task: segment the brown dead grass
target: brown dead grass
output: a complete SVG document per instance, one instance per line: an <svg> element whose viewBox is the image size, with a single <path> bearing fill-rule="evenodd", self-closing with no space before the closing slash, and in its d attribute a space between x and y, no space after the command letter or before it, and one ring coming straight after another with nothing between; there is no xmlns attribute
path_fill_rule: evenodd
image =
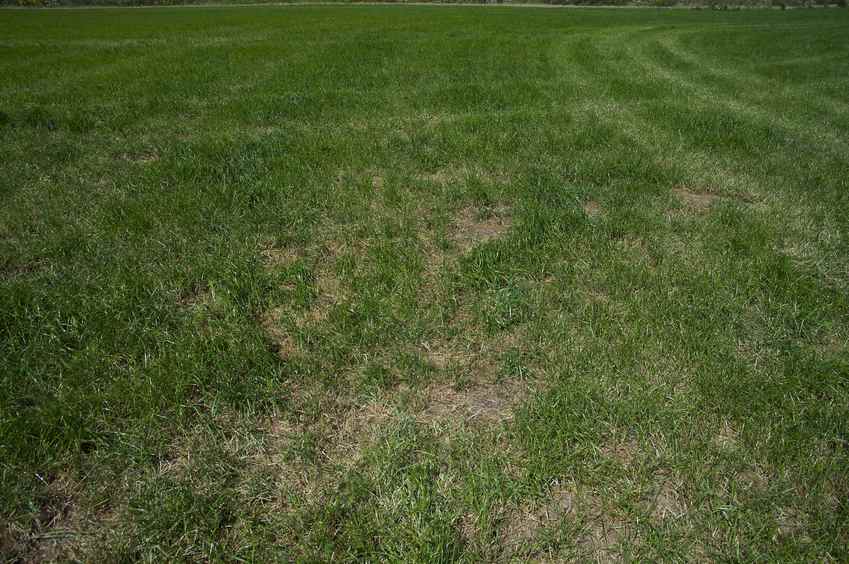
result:
<svg viewBox="0 0 849 564"><path fill-rule="evenodd" d="M502 536L505 546L515 549L534 539L540 531L558 525L562 519L573 517L572 513L576 509L577 497L576 490L571 486L555 484L546 493L542 499L531 503L527 503L506 514L502 531Z"/></svg>
<svg viewBox="0 0 849 564"><path fill-rule="evenodd" d="M583 205L583 210L586 215L591 218L599 217L603 214L603 210L601 206L597 201L593 200L587 200Z"/></svg>
<svg viewBox="0 0 849 564"><path fill-rule="evenodd" d="M292 336L283 329L283 319L287 314L291 315L297 328L303 328L324 321L332 308L341 298L343 294L342 285L334 273L334 266L337 258L345 249L345 245L330 240L325 246L324 255L317 268L315 285L317 292L317 297L310 309L300 314L293 313L285 306L273 307L260 316L259 323L273 349L283 361L298 353L298 349ZM267 246L261 251L267 268L273 269L292 264L302 257L299 250Z"/></svg>
<svg viewBox="0 0 849 564"><path fill-rule="evenodd" d="M294 264L300 257L300 251L290 248L282 248L271 245L266 245L261 251L264 267L268 270L274 270Z"/></svg>
<svg viewBox="0 0 849 564"><path fill-rule="evenodd" d="M284 308L278 307L265 312L260 319L260 325L273 349L281 360L287 360L296 354L298 350L293 338L282 328L282 319L285 312Z"/></svg>
<svg viewBox="0 0 849 564"><path fill-rule="evenodd" d="M697 214L706 213L717 201L724 200L726 201L731 200L747 204L751 204L757 202L758 198L751 194L742 192L721 195L709 190L697 189L685 186L676 186L672 191L684 208L684 213ZM671 213L672 217L676 214Z"/></svg>
<svg viewBox="0 0 849 564"><path fill-rule="evenodd" d="M159 161L160 156L157 150L150 150L148 151L143 151L135 153L126 153L122 156L124 160L134 164L145 165L149 165Z"/></svg>
<svg viewBox="0 0 849 564"><path fill-rule="evenodd" d="M721 197L713 193L702 191L697 191L683 186L679 186L673 189L673 193L684 206L691 211L697 213L704 213Z"/></svg>
<svg viewBox="0 0 849 564"><path fill-rule="evenodd" d="M452 238L460 251L464 253L481 244L502 236L509 231L513 223L509 208L501 207L494 209L490 215L482 216L480 210L472 207L468 207L461 210L454 220L455 230Z"/></svg>
<svg viewBox="0 0 849 564"><path fill-rule="evenodd" d="M522 402L528 396L528 389L520 384L476 384L462 390L447 384L435 384L427 388L422 395L424 407L416 416L417 420L424 423L451 426L466 424L475 424L490 425L512 420L514 407Z"/></svg>
<svg viewBox="0 0 849 564"><path fill-rule="evenodd" d="M528 556L527 549L542 530L550 530L563 526L580 531L576 540L579 561L609 562L618 560L618 547L626 539L633 540L634 533L629 525L604 502L602 497L591 491L581 491L574 485L554 485L541 500L532 502L507 513L501 532L502 543L509 558L522 559Z"/></svg>
<svg viewBox="0 0 849 564"><path fill-rule="evenodd" d="M39 477L46 485L46 490L39 498L38 512L28 528L23 528L12 523L0 524L0 558L9 558L8 562L53 562L74 560L81 541L85 517L79 509L76 499L81 486L66 476L47 478Z"/></svg>
<svg viewBox="0 0 849 564"><path fill-rule="evenodd" d="M806 519L804 513L792 507L785 507L778 510L775 517L777 528L777 534L781 537L791 537L803 535L806 528Z"/></svg>
<svg viewBox="0 0 849 564"><path fill-rule="evenodd" d="M687 510L685 503L684 504L685 497L683 493L683 483L678 479L663 473L656 476L659 485L652 501L652 508L651 515L653 520L658 523L668 519L677 519L685 515Z"/></svg>
<svg viewBox="0 0 849 564"><path fill-rule="evenodd" d="M366 447L375 441L381 428L396 415L396 408L388 401L373 401L350 409L342 419L340 425L329 434L329 440L325 450L325 457L333 463L348 468L352 467L361 460Z"/></svg>
<svg viewBox="0 0 849 564"><path fill-rule="evenodd" d="M739 439L738 431L727 421L723 421L713 439L714 445L721 449L730 450L736 449L738 447Z"/></svg>
<svg viewBox="0 0 849 564"><path fill-rule="evenodd" d="M626 467L632 465L640 450L639 444L633 439L626 437L615 437L604 444L601 448L602 455L607 458L615 461L619 464Z"/></svg>
<svg viewBox="0 0 849 564"><path fill-rule="evenodd" d="M48 264L47 261L41 260L16 264L8 264L0 266L0 279L9 280L35 273L46 268Z"/></svg>

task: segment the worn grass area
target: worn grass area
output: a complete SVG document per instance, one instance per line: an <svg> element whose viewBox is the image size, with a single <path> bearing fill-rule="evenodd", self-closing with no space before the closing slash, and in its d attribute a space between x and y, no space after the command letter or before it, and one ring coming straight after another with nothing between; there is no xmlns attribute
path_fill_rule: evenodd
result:
<svg viewBox="0 0 849 564"><path fill-rule="evenodd" d="M340 560L474 561L608 559L847 561L849 551L849 10L729 12L407 7L272 7L0 12L0 524L0 560Z"/></svg>

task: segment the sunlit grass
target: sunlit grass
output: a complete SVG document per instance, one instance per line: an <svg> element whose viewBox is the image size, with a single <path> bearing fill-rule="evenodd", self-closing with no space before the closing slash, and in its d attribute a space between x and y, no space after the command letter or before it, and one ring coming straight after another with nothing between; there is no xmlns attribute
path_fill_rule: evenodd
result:
<svg viewBox="0 0 849 564"><path fill-rule="evenodd" d="M846 560L849 541L849 389L849 42L849 12L838 9L742 12L428 7L282 7L0 12L0 196L0 487L3 559L504 561L631 558L641 560Z"/></svg>

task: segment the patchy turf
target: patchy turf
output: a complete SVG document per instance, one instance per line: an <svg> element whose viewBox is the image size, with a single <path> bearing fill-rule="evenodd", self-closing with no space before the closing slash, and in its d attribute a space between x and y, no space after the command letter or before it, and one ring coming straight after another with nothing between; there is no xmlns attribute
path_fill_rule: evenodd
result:
<svg viewBox="0 0 849 564"><path fill-rule="evenodd" d="M624 559L846 561L849 535L849 10L733 11L300 6L282 7L0 12L0 195L0 560L340 560L471 561Z"/></svg>

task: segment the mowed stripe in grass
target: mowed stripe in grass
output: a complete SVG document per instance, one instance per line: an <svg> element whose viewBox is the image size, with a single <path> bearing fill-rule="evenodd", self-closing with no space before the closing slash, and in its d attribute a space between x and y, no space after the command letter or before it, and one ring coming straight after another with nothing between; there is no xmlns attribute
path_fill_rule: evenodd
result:
<svg viewBox="0 0 849 564"><path fill-rule="evenodd" d="M0 550L5 559L360 560L469 561L624 559L845 560L849 531L847 461L849 153L849 12L838 9L734 12L358 6L1 12L0 91L0 445L2 520Z"/></svg>

